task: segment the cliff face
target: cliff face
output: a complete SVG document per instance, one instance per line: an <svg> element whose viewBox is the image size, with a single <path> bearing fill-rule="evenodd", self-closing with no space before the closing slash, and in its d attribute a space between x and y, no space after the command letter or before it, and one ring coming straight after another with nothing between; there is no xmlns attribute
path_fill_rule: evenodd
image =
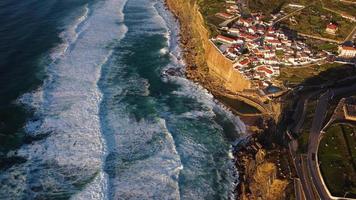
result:
<svg viewBox="0 0 356 200"><path fill-rule="evenodd" d="M201 82L204 87L211 90L217 90L222 92L226 89L234 92L238 92L251 88L251 82L247 80L237 71L233 69L233 63L222 55L219 51L210 41L209 33L205 27L205 23L203 18L199 11L199 7L196 3L197 0L165 0L168 7L175 15L180 22L181 29L180 36L180 41L183 47L183 52L186 63L187 71L187 77L197 81ZM237 156L238 160L243 162L236 164L241 173L242 181L238 190L239 199L261 199L276 200L283 199L283 194L288 182L277 178L277 168L275 164L265 160L265 153L261 149L257 154L247 151L240 151Z"/></svg>
<svg viewBox="0 0 356 200"><path fill-rule="evenodd" d="M170 9L173 12L180 22L181 28L181 42L185 47L184 54L187 64L187 74L188 78L198 79L203 82L205 81L214 82L226 89L235 92L250 88L250 81L244 79L238 71L234 70L232 62L223 56L213 45L209 40L209 33L205 27L204 19L200 13L197 5L194 0L166 0L167 5ZM208 74L210 78L207 78Z"/></svg>
<svg viewBox="0 0 356 200"><path fill-rule="evenodd" d="M273 163L269 162L265 160L265 150L260 149L255 155L244 155L246 156L243 160L244 164L243 165L245 169L243 175L244 180L241 184L240 189L240 199L245 200L256 200L261 199L274 200L278 200L285 199L284 192L288 184L288 181L279 179L277 177L277 166Z"/></svg>

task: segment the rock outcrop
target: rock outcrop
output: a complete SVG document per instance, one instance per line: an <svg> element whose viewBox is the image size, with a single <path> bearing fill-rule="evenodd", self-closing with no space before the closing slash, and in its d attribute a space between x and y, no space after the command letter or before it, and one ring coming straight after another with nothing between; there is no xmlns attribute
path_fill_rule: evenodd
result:
<svg viewBox="0 0 356 200"><path fill-rule="evenodd" d="M275 164L264 159L266 154L264 149L259 149L255 154L253 150L242 149L237 157L239 162L242 162L237 164L241 172L243 171L242 177L239 189L239 199L246 200L280 200L285 199L285 190L288 185L288 181L279 179L277 177L277 168ZM256 146L254 143L252 146Z"/></svg>

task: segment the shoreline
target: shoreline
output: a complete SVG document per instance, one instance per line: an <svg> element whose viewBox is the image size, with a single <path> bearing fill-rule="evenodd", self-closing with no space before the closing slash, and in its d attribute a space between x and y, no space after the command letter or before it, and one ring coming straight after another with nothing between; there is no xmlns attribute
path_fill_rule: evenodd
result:
<svg viewBox="0 0 356 200"><path fill-rule="evenodd" d="M258 193L260 182L253 180L258 176L262 179L269 179L271 176L275 181L272 183L278 182L277 192L271 194L266 192L265 197L272 197L278 199L278 196L285 196L284 190L289 183L277 178L277 168L274 161L266 157L267 155L266 144L261 143L261 138L266 138L269 132L274 131L275 126L270 127L272 118L265 116L262 112L260 115L252 116L242 116L230 105L226 102L223 101L221 97L227 97L225 96L232 93L223 87L220 81L210 75L207 70L208 66L200 66L201 63L196 61L197 54L196 49L191 43L192 39L191 30L187 30L183 25L180 17L173 8L170 8L168 0L162 0L167 11L171 12L179 24L178 43L182 51L182 58L185 63L185 68L184 73L186 78L200 85L211 93L214 97L217 100L228 108L235 115L239 117L246 126L247 135L237 144L233 145L233 152L236 170L238 171L238 180L239 182L235 187L233 195L238 199L250 199L258 196L253 193ZM271 185L265 185L265 188L271 187ZM257 190L251 192L251 188ZM267 192L269 189L265 189Z"/></svg>

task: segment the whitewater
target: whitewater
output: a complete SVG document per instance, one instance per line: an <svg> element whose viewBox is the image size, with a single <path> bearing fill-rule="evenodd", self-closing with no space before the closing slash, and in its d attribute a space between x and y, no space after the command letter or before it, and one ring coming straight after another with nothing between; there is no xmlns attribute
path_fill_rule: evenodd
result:
<svg viewBox="0 0 356 200"><path fill-rule="evenodd" d="M236 138L246 130L243 123L226 108L216 101L208 91L183 77L175 76L161 76L163 71L170 68L184 71L184 63L178 41L179 25L161 0L106 0L89 3L77 10L76 15L65 22L64 30L59 36L63 42L55 48L50 50L46 56L45 68L46 78L42 86L18 99L18 103L35 112L33 118L27 122L24 128L33 141L10 153L25 158L26 162L11 167L0 175L0 180L5 183L0 186L0 199L47 199L51 198L90 199L228 199L233 198L233 192L237 178L231 154L231 140L227 139L226 132L234 132Z"/></svg>

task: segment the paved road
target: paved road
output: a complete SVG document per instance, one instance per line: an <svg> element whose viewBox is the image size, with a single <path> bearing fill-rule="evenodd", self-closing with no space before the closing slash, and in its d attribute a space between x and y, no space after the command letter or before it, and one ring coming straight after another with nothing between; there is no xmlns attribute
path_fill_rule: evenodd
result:
<svg viewBox="0 0 356 200"><path fill-rule="evenodd" d="M312 124L309 137L309 141L307 159L307 166L311 176L312 180L320 198L324 200L328 200L333 199L326 186L324 182L320 173L318 161L317 156L318 149L322 134L321 129L322 131L324 121L327 114L328 104L329 100L335 96L349 93L356 90L356 84L345 87L329 90L320 97L317 105Z"/></svg>
<svg viewBox="0 0 356 200"><path fill-rule="evenodd" d="M301 156L299 155L297 155L293 157L294 162L297 174L300 179L300 180L304 195L307 200L312 200L316 199L315 195L312 188L313 188L312 184L313 184L308 178L308 172L307 174L304 166L303 168L303 161Z"/></svg>
<svg viewBox="0 0 356 200"><path fill-rule="evenodd" d="M293 118L294 120L299 119L295 124L293 127L292 132L296 133L300 133L300 128L301 130L303 123L304 125L305 118L307 111L307 106L310 98L321 92L319 91L315 91L317 92L313 92L305 96L302 96L300 100L299 100L297 104L296 111L293 116Z"/></svg>
<svg viewBox="0 0 356 200"><path fill-rule="evenodd" d="M356 34L356 26L355 26L351 33L345 38L344 42L348 41L352 41L354 38Z"/></svg>
<svg viewBox="0 0 356 200"><path fill-rule="evenodd" d="M296 197L297 200L306 200L302 187L302 185L300 179L296 178L294 180L294 186Z"/></svg>
<svg viewBox="0 0 356 200"><path fill-rule="evenodd" d="M304 6L306 7L301 8L290 13L283 17L282 17L279 19L273 22L272 25L273 25L291 16L304 9L309 6Z"/></svg>
<svg viewBox="0 0 356 200"><path fill-rule="evenodd" d="M306 199L327 199L332 199L332 196L328 192L327 188L323 180L319 169L317 157L318 148L322 133L321 133L327 112L328 106L328 101L336 95L346 94L356 90L356 83L350 80L356 78L355 75L337 82L338 85L349 82L354 84L353 85L339 88L330 89L320 96L314 116L310 133L308 152L307 156L298 155L296 146L297 142L293 139L288 146L298 175L300 179L301 188L303 191ZM290 129L298 132L305 119L304 119L307 107L308 99L320 93L323 89L331 86L332 85L320 87L315 87L315 91L301 97L297 105L296 110L293 116L293 119L298 119Z"/></svg>
<svg viewBox="0 0 356 200"><path fill-rule="evenodd" d="M314 116L311 129L310 131L309 140L307 159L307 166L309 171L310 169L310 174L313 182L318 193L321 199L326 200L328 200L332 198L330 198L326 188L321 179L318 172L318 168L316 160L316 156L318 148L319 140L321 134L320 133L326 114L328 106L328 103L329 99L332 95L330 91L324 93L319 99Z"/></svg>

